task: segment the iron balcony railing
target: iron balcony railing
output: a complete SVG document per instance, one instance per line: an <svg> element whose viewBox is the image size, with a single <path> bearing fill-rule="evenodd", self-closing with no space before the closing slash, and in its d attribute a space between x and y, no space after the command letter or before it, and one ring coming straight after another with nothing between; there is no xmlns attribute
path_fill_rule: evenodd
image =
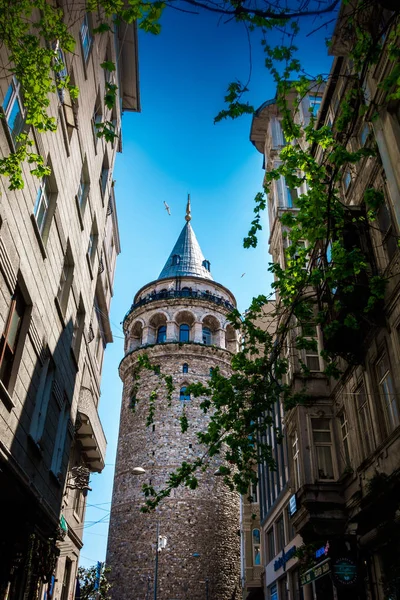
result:
<svg viewBox="0 0 400 600"><path fill-rule="evenodd" d="M138 302L134 303L124 317L124 321L132 311L139 307L158 300L165 300L177 298L189 298L205 300L226 308L230 311L234 310L235 307L227 300L220 296L215 295L205 291L198 291L188 289L190 290L170 290L151 293L140 299Z"/></svg>

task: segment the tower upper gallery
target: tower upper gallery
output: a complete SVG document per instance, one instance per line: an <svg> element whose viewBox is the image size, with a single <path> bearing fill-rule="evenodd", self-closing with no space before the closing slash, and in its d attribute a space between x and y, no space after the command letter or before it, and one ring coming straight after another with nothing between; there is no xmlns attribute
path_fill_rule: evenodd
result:
<svg viewBox="0 0 400 600"><path fill-rule="evenodd" d="M228 321L227 316L236 306L236 300L232 293L222 285L214 281L210 271L210 262L205 259L191 225L191 210L189 197L186 210L185 224L158 278L142 287L135 296L134 301L124 320L125 344L125 353L129 353L139 348L154 344L173 342L190 342L216 346L236 353L238 346L237 333Z"/></svg>

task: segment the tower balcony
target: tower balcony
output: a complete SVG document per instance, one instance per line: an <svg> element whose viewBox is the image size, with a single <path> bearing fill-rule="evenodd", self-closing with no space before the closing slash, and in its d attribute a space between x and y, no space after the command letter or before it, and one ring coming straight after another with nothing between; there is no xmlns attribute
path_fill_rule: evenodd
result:
<svg viewBox="0 0 400 600"><path fill-rule="evenodd" d="M169 290L150 293L133 304L125 316L123 321L136 309L156 301L164 301L172 299L192 299L203 300L225 308L230 311L234 310L234 305L221 296L205 291L194 290L187 288L188 289L176 290Z"/></svg>

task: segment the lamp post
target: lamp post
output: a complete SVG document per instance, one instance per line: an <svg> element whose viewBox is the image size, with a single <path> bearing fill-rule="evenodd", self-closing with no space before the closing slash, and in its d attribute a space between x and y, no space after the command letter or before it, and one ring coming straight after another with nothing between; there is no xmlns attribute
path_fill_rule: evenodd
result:
<svg viewBox="0 0 400 600"><path fill-rule="evenodd" d="M156 554L155 561L154 582L154 600L157 600L157 594L158 574L158 564L159 544L159 521L157 521L156 536Z"/></svg>

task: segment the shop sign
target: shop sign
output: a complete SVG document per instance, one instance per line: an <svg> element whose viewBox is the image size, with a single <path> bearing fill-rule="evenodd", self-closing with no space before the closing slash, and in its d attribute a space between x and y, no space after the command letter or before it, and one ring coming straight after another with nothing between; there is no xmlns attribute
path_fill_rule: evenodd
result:
<svg viewBox="0 0 400 600"><path fill-rule="evenodd" d="M329 546L329 541L327 541L325 546L324 546L320 548L315 552L315 556L317 559L324 555L326 556L328 555L330 544Z"/></svg>
<svg viewBox="0 0 400 600"><path fill-rule="evenodd" d="M301 585L303 586L324 576L330 572L330 558L323 562L304 573L300 578Z"/></svg>
<svg viewBox="0 0 400 600"><path fill-rule="evenodd" d="M342 557L335 560L332 570L335 581L338 584L346 586L350 586L355 584L358 576L357 571L357 567L356 563L352 560L348 558Z"/></svg>
<svg viewBox="0 0 400 600"><path fill-rule="evenodd" d="M286 564L294 555L296 551L296 546L292 546L288 551L286 554L284 550L282 550L282 554L280 558L277 559L274 563L274 571L275 571L279 570L282 566L284 571L286 570Z"/></svg>

